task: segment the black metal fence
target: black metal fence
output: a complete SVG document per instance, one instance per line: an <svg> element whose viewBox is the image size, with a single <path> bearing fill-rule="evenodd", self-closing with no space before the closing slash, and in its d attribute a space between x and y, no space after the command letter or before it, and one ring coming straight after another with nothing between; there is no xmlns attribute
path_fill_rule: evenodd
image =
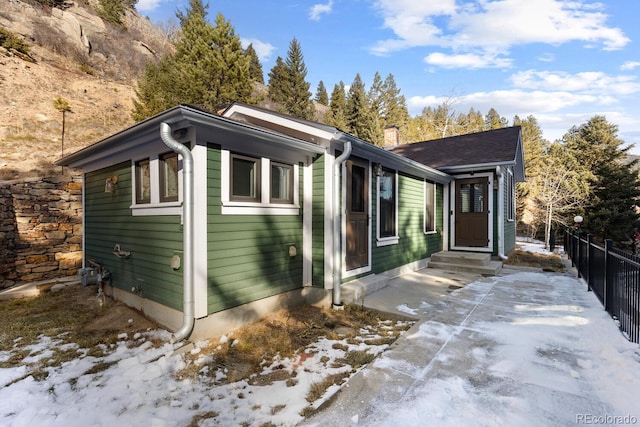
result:
<svg viewBox="0 0 640 427"><path fill-rule="evenodd" d="M585 280L589 290L594 292L603 305L606 311L617 321L622 332L634 343L640 342L640 258L623 252L614 248L612 240L605 240L604 246L594 243L590 234L582 234L569 231L565 233L565 251L578 271L579 276Z"/></svg>

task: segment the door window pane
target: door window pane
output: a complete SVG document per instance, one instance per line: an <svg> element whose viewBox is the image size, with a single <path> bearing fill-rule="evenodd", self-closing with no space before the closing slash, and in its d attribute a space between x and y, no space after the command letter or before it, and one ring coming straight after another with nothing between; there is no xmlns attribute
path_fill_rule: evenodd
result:
<svg viewBox="0 0 640 427"><path fill-rule="evenodd" d="M484 185L479 183L473 185L473 197L474 207L473 212L484 212Z"/></svg>
<svg viewBox="0 0 640 427"><path fill-rule="evenodd" d="M365 168L357 165L352 165L351 176L351 212L365 212Z"/></svg>

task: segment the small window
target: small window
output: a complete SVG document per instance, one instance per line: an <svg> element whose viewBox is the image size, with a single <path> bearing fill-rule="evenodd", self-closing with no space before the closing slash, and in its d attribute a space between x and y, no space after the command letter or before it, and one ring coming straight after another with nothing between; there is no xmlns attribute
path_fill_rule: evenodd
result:
<svg viewBox="0 0 640 427"><path fill-rule="evenodd" d="M237 155L238 154L231 154L231 166L230 171L231 189L230 200L259 202L261 201L260 186L260 159Z"/></svg>
<svg viewBox="0 0 640 427"><path fill-rule="evenodd" d="M136 162L135 165L136 182L135 195L136 204L148 204L151 200L151 188L150 165L149 159L145 159Z"/></svg>
<svg viewBox="0 0 640 427"><path fill-rule="evenodd" d="M506 198L505 198L507 206L506 208L507 216L507 220L511 221L514 220L515 212L515 195L514 197L515 192L513 174L510 169L508 170L506 176L507 177L506 182Z"/></svg>
<svg viewBox="0 0 640 427"><path fill-rule="evenodd" d="M425 216L424 221L425 229L425 233L436 232L435 209L436 199L435 197L436 193L435 189L436 187L434 182L425 181Z"/></svg>
<svg viewBox="0 0 640 427"><path fill-rule="evenodd" d="M382 174L379 178L379 237L383 238L388 237L393 237L397 236L396 223L396 176L395 171L392 171L383 169Z"/></svg>
<svg viewBox="0 0 640 427"><path fill-rule="evenodd" d="M293 203L293 167L290 165L279 163L271 162L271 203Z"/></svg>
<svg viewBox="0 0 640 427"><path fill-rule="evenodd" d="M178 157L177 153L169 153L160 156L160 168L159 172L160 184L160 201L163 202L178 201Z"/></svg>

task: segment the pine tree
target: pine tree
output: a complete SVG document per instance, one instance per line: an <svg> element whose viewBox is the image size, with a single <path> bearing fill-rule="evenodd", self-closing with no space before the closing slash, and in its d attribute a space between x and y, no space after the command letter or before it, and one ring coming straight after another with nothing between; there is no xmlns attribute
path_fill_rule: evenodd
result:
<svg viewBox="0 0 640 427"><path fill-rule="evenodd" d="M286 101L289 91L289 72L287 67L282 58L279 55L276 59L276 63L269 73L268 90L270 99L274 102L280 105L284 105Z"/></svg>
<svg viewBox="0 0 640 427"><path fill-rule="evenodd" d="M401 133L406 129L409 116L405 98L397 87L393 74L389 74L385 79L382 88L382 112L383 126L395 126L399 128Z"/></svg>
<svg viewBox="0 0 640 427"><path fill-rule="evenodd" d="M260 62L259 58L252 44L249 44L245 50L245 55L247 55L250 60L249 73L252 80L259 83L264 84L264 78L262 66Z"/></svg>
<svg viewBox="0 0 640 427"><path fill-rule="evenodd" d="M209 111L214 111L224 104L233 101L251 102L252 82L249 72L250 59L245 55L239 39L230 23L220 13L216 18L215 27L206 21L206 9L201 0L190 0L190 5L185 14L178 12L177 16L180 22L182 35L176 46L176 52L160 59L157 64L149 63L138 83L137 98L134 102L133 118L138 121L181 103L194 105Z"/></svg>
<svg viewBox="0 0 640 427"><path fill-rule="evenodd" d="M269 74L269 95L271 99L279 104L279 110L284 113L297 117L310 120L314 118L315 112L311 98L310 87L310 83L306 82L307 71L299 42L295 38L291 41L286 61L277 63Z"/></svg>
<svg viewBox="0 0 640 427"><path fill-rule="evenodd" d="M335 84L331 95L330 110L327 119L327 124L328 124L346 132L347 127L346 114L346 96L344 83L340 80L339 84Z"/></svg>
<svg viewBox="0 0 640 427"><path fill-rule="evenodd" d="M633 230L638 226L638 197L640 197L640 183L635 169L637 161L626 162L626 155L630 147L624 147L624 142L617 137L618 127L608 122L604 116L595 116L586 123L571 129L564 137L566 147L576 159L576 162L589 185L590 191L589 197L585 200L581 212L585 218L584 228L601 239L610 238L619 243L631 238Z"/></svg>
<svg viewBox="0 0 640 427"><path fill-rule="evenodd" d="M505 118L500 116L497 111L492 107L487 114L485 118L485 124L487 130L503 128L508 126L508 120Z"/></svg>
<svg viewBox="0 0 640 427"><path fill-rule="evenodd" d="M371 127L370 132L371 138L369 141L381 147L384 143L384 116L386 116L386 108L384 96L384 84L380 75L377 71L374 76L374 79L367 96L369 108L369 113L371 117Z"/></svg>
<svg viewBox="0 0 640 427"><path fill-rule="evenodd" d="M315 101L322 105L327 106L329 105L329 100L327 91L322 80L320 80L317 87L316 92Z"/></svg>
<svg viewBox="0 0 640 427"><path fill-rule="evenodd" d="M371 114L364 83L358 73L350 87L346 105L346 115L347 131L353 135L361 139L372 143L376 137L373 131L375 127L375 123Z"/></svg>

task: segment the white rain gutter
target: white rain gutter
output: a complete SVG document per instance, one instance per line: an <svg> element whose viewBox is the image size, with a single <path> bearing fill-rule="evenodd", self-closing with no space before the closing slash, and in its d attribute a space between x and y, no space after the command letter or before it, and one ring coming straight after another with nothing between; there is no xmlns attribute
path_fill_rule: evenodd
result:
<svg viewBox="0 0 640 427"><path fill-rule="evenodd" d="M504 197L503 199L504 191L504 173L501 166L496 166L496 174L498 178L498 217L497 221L498 231L498 255L501 259L506 260L507 258L504 252Z"/></svg>
<svg viewBox="0 0 640 427"><path fill-rule="evenodd" d="M194 237L193 215L194 209L194 184L193 157L189 148L175 140L171 134L172 132L169 124L162 122L160 126L160 133L163 143L172 150L182 156L183 164L183 243L183 256L184 260L183 281L183 326L171 336L171 342L173 343L184 340L191 334L195 323L194 296L194 285L193 281L194 273L193 241Z"/></svg>
<svg viewBox="0 0 640 427"><path fill-rule="evenodd" d="M342 250L340 249L341 237L341 214L340 191L340 174L342 165L350 155L352 148L351 141L348 140L344 143L343 152L339 157L335 159L333 175L333 224L334 228L333 233L333 255L334 259L333 266L333 300L332 304L333 308L338 308L342 307L341 296L341 258Z"/></svg>

